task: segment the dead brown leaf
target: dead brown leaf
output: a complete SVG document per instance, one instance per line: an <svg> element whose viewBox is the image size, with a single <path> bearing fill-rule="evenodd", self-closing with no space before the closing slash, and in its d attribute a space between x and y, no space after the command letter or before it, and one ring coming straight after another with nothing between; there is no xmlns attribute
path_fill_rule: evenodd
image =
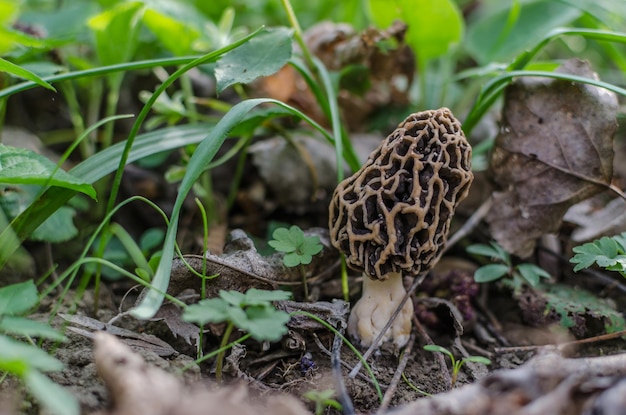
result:
<svg viewBox="0 0 626 415"><path fill-rule="evenodd" d="M536 239L544 234L556 232L567 209L572 205L605 189L610 185L613 169L613 150L612 141L616 128L617 99L615 94L594 86L553 79L528 77L517 80L506 89L501 131L491 156L490 167L493 178L500 190L493 193L494 203L486 219L490 226L491 234L504 249L522 257L528 257L533 251ZM557 69L558 72L598 79L586 61L570 60Z"/></svg>
<svg viewBox="0 0 626 415"><path fill-rule="evenodd" d="M338 93L338 101L342 114L342 118L350 131L360 131L370 115L378 110L392 106L403 106L409 103L409 91L415 72L415 60L413 52L404 42L407 25L399 21L394 22L390 27L384 30L369 28L357 34L350 24L324 21L309 28L304 34L304 39L310 51L331 71L343 72ZM313 94L304 80L292 66L286 66L274 75L263 78L253 85L253 95L267 96L275 98L304 110L307 114L320 123L328 123Z"/></svg>

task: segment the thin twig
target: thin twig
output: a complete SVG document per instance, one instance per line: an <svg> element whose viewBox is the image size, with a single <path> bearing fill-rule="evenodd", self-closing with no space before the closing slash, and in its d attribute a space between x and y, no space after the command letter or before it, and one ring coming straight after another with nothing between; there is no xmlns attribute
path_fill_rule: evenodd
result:
<svg viewBox="0 0 626 415"><path fill-rule="evenodd" d="M336 392L338 396L338 399L342 406L342 411L344 415L354 415L355 413L354 406L349 396L345 385L341 368L341 362L340 353L342 342L342 338L337 334L335 334L333 342L331 360L332 372L335 380ZM344 331L340 323L339 325L338 331Z"/></svg>
<svg viewBox="0 0 626 415"><path fill-rule="evenodd" d="M394 395L405 368L411 355L412 349L416 338L415 333L412 333L410 337L406 347L403 352L397 368L395 373L390 383L388 388L385 393L380 407L377 412L378 415L382 415L386 410L390 403Z"/></svg>
<svg viewBox="0 0 626 415"><path fill-rule="evenodd" d="M498 347L494 348L494 353L522 352L540 350L543 349L555 349L561 352L568 347L578 345L610 340L622 337L626 335L626 330L620 330L622 331L595 336L588 338L582 339L556 344L535 345L527 346L503 347Z"/></svg>
<svg viewBox="0 0 626 415"><path fill-rule="evenodd" d="M372 353L377 350L385 334L397 317L412 294L425 278L428 273L424 273L416 278L404 297L395 310L386 324L371 345L363 355L363 360L367 360ZM360 360L349 374L349 378L354 378L363 366Z"/></svg>

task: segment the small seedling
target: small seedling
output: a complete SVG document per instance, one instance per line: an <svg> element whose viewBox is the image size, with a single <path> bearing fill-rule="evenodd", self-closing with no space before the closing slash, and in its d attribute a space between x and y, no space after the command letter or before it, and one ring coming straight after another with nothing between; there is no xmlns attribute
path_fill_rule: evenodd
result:
<svg viewBox="0 0 626 415"><path fill-rule="evenodd" d="M329 389L320 391L314 390L306 392L303 397L315 403L315 415L321 415L327 407L331 407L336 409L340 411L342 410L342 406L337 400L333 399L335 392L333 389Z"/></svg>
<svg viewBox="0 0 626 415"><path fill-rule="evenodd" d="M305 236L303 231L299 227L294 225L289 228L282 228L276 229L273 233L273 239L267 243L276 250L280 252L284 252L283 262L285 266L290 267L300 266L304 289L304 295L308 300L308 287L306 279L306 274L303 266L311 263L312 257L322 251L323 247L321 244L318 236Z"/></svg>
<svg viewBox="0 0 626 415"><path fill-rule="evenodd" d="M451 381L453 388L456 383L461 367L467 362L479 363L487 365L491 364L490 360L484 357L480 356L471 356L465 357L461 360L457 360L454 356L449 350L444 347L437 345L425 345L423 349L432 352L439 352L449 357L452 366Z"/></svg>
<svg viewBox="0 0 626 415"><path fill-rule="evenodd" d="M195 322L201 325L208 323L227 323L221 343L220 349L226 346L232 332L235 327L247 332L257 341L279 341L288 330L286 324L290 318L289 314L275 309L271 302L290 299L292 293L279 290L270 291L251 288L245 294L234 290L229 291L223 290L219 292L219 298L206 299L186 308L183 317L185 321ZM216 357L216 378L220 383L222 378L222 369L225 349Z"/></svg>
<svg viewBox="0 0 626 415"><path fill-rule="evenodd" d="M35 346L31 336L58 341L67 341L65 337L47 324L23 317L27 312L37 306L39 299L35 284L31 281L0 287L0 368L3 373L9 373L20 379L27 387L30 393L45 407L53 414L79 414L79 405L74 396L65 389L48 378L43 372L58 371L64 368L62 362L51 356L43 350ZM26 338L29 342L17 340L13 337Z"/></svg>
<svg viewBox="0 0 626 415"><path fill-rule="evenodd" d="M626 278L626 232L623 233L612 237L603 237L597 240L573 248L573 252L577 255L570 259L570 262L576 264L574 268L575 272L588 268L595 264L609 271L616 271Z"/></svg>
<svg viewBox="0 0 626 415"><path fill-rule="evenodd" d="M482 244L477 244L467 247L467 252L477 255L487 257L498 263L484 265L475 271L474 278L477 283L485 283L494 281L502 278L508 276L512 277L512 283L515 290L519 290L524 282L533 287L538 286L541 278L550 278L550 274L541 268L531 263L522 263L514 266L511 257L504 249L494 242L492 242L488 245Z"/></svg>

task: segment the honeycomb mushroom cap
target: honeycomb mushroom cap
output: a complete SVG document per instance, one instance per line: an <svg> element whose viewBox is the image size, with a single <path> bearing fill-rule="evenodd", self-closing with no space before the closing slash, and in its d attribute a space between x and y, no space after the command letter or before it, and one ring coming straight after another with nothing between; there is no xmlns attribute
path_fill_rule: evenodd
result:
<svg viewBox="0 0 626 415"><path fill-rule="evenodd" d="M392 273L417 276L433 267L441 254L456 206L466 197L473 178L471 170L471 147L466 139L459 122L446 107L437 110L425 111L410 115L375 150L361 169L338 185L329 208L331 240L334 246L345 254L348 265L352 268L363 272L372 278L384 280Z"/></svg>

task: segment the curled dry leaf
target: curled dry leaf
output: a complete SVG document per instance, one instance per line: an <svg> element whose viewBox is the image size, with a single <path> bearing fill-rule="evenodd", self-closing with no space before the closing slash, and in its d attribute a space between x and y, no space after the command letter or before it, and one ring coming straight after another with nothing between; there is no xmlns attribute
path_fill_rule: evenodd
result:
<svg viewBox="0 0 626 415"><path fill-rule="evenodd" d="M564 214L569 207L605 189L610 185L613 169L613 152L612 141L616 128L617 97L612 93L594 86L553 79L528 77L517 80L506 89L501 131L491 156L490 167L494 180L501 190L494 192L494 204L487 216L492 236L508 251L525 258L533 252L536 238L544 234L557 231ZM598 79L586 61L570 60L558 68L558 72Z"/></svg>
<svg viewBox="0 0 626 415"><path fill-rule="evenodd" d="M324 21L313 26L304 33L304 39L310 51L330 70L343 73L338 92L338 100L342 113L342 118L351 132L361 130L364 123L370 115L376 111L391 106L402 106L409 103L409 91L415 72L415 61L414 54L404 41L407 25L398 20L385 30L369 28L357 34L350 24ZM327 121L305 81L292 66L285 66L280 71L253 84L254 94L273 97L302 109L315 120L323 123Z"/></svg>

